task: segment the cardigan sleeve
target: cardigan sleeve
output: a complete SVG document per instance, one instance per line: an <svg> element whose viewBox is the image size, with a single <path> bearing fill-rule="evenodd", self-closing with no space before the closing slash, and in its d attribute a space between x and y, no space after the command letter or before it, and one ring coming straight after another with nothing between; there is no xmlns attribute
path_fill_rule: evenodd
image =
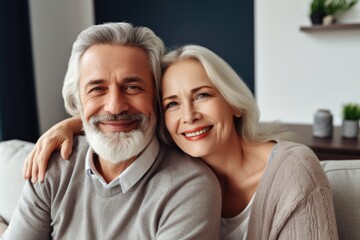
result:
<svg viewBox="0 0 360 240"><path fill-rule="evenodd" d="M248 231L248 239L264 239L268 240L287 239L338 239L338 236L332 194L329 183L315 154L307 147L303 145L280 140L277 153L270 165L268 167L257 189L251 213Z"/></svg>
<svg viewBox="0 0 360 240"><path fill-rule="evenodd" d="M331 192L329 188L323 187L317 187L304 199L302 200L292 212L288 212L288 215L284 225L279 230L279 232L273 231L270 236L270 239L300 239L327 240L334 240L338 239L338 236L332 201ZM275 236L271 236L272 233Z"/></svg>

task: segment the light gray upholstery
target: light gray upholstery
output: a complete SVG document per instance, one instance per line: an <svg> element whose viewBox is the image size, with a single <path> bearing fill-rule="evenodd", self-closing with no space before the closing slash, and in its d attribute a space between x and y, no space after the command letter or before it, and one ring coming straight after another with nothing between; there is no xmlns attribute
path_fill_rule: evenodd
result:
<svg viewBox="0 0 360 240"><path fill-rule="evenodd" d="M330 182L333 194L337 225L340 239L360 239L360 160L335 160L333 161L322 161L321 164Z"/></svg>
<svg viewBox="0 0 360 240"><path fill-rule="evenodd" d="M0 230L3 229L2 226L1 221L5 221L5 223L8 223L15 208L25 182L22 176L22 172L21 171L23 163L28 153L30 152L34 145L33 143L26 142L18 140L10 140L6 141L0 142Z"/></svg>
<svg viewBox="0 0 360 240"><path fill-rule="evenodd" d="M321 164L330 182L334 197L334 203L339 234L341 239L360 239L360 160L337 160L333 161L322 161ZM21 171L24 160L35 144L17 140L0 141L0 237L2 234L1 229L4 229L4 225L1 224L1 217L6 224L10 221L11 217L21 193L24 183Z"/></svg>

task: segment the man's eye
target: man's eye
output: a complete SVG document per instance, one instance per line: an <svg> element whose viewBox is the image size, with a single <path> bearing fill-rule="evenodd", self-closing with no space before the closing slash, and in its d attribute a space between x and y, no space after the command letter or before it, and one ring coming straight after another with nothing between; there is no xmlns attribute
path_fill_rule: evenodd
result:
<svg viewBox="0 0 360 240"><path fill-rule="evenodd" d="M131 86L127 86L126 88L131 90L138 89L139 89L139 87L134 85L129 85Z"/></svg>
<svg viewBox="0 0 360 240"><path fill-rule="evenodd" d="M94 87L89 90L88 93L92 93L101 92L105 90L105 88L103 87L97 86L99 87Z"/></svg>
<svg viewBox="0 0 360 240"><path fill-rule="evenodd" d="M143 91L143 88L137 85L127 85L129 86L125 86L123 89L125 93L132 94L137 94Z"/></svg>

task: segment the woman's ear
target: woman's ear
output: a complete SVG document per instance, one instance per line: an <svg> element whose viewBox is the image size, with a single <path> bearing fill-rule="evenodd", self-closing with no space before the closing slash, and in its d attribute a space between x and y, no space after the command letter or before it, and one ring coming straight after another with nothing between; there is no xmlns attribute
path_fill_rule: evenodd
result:
<svg viewBox="0 0 360 240"><path fill-rule="evenodd" d="M235 117L240 118L242 115L240 111L236 110L234 110L234 115Z"/></svg>

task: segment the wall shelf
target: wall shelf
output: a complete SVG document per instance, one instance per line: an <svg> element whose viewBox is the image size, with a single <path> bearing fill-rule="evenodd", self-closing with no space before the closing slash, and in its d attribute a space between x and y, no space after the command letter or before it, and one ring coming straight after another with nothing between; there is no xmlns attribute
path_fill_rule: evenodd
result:
<svg viewBox="0 0 360 240"><path fill-rule="evenodd" d="M357 29L360 30L360 23L352 23L350 24L341 24L323 25L319 25L305 26L301 26L300 29L301 31L308 32L322 31L341 30L353 30Z"/></svg>

